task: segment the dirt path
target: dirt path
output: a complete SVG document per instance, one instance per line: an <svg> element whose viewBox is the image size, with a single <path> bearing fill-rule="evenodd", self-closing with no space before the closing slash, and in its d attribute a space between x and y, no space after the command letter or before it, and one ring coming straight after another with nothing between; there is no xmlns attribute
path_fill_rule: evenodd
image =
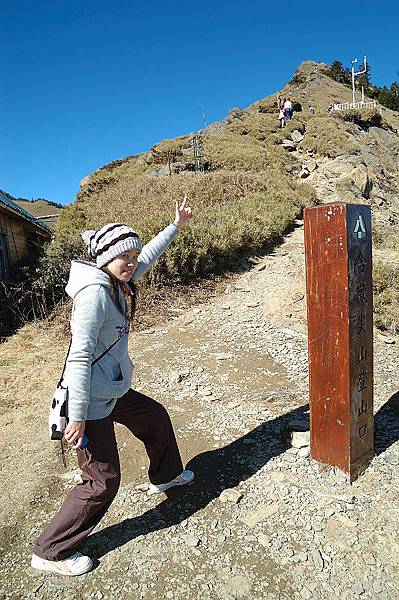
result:
<svg viewBox="0 0 399 600"><path fill-rule="evenodd" d="M142 598L184 600L231 598L392 598L398 589L399 541L396 534L398 477L394 468L399 462L396 369L399 345L388 346L382 339L376 339L376 425L380 435L373 465L354 487L347 485L310 460L307 442L297 449L291 446L290 435L293 430L302 431L308 428L303 228L299 222L280 247L260 260L215 300L178 314L174 319L131 337L131 354L136 360L135 387L163 402L172 416L184 460L196 473L196 481L187 489L149 498L136 487L144 482L147 459L140 444L121 427L118 431L123 476L121 490L106 517L82 549L98 560L97 568L89 575L71 580L31 572L28 566L31 544L60 503L71 484L79 475L71 452L66 473L46 437L47 402L65 346L42 347L36 328L27 329L27 348L36 355L35 386L40 379L42 364L51 380L34 393L1 410L1 499L1 598L89 598ZM8 384L17 390L26 377L23 372L27 365L21 356L19 373ZM222 493L225 488L235 488L237 496L226 501ZM28 437L26 419L35 435Z"/></svg>

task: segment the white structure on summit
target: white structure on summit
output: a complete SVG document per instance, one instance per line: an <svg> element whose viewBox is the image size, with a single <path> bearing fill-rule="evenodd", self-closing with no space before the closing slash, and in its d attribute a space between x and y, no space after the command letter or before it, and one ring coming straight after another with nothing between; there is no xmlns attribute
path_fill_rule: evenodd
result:
<svg viewBox="0 0 399 600"><path fill-rule="evenodd" d="M366 56L364 56L363 69L355 73L355 65L357 62L357 58L352 61L351 75L352 85L352 102L340 103L334 103L331 110L335 111L353 109L372 108L376 108L377 102L373 100L365 102L364 99L364 89L362 85L362 99L360 102L356 102L355 95L355 77L367 73L367 61Z"/></svg>
<svg viewBox="0 0 399 600"><path fill-rule="evenodd" d="M353 109L372 108L376 108L378 103L374 100L369 101L365 102L363 99L362 101L353 103L354 102L340 103L342 104L334 103L331 110L335 111Z"/></svg>
<svg viewBox="0 0 399 600"><path fill-rule="evenodd" d="M351 75L352 83L352 103L355 104L355 77L366 73L367 71L367 60L365 55L363 63L364 65L364 69L357 72L355 72L355 63L357 63L357 58L352 61Z"/></svg>

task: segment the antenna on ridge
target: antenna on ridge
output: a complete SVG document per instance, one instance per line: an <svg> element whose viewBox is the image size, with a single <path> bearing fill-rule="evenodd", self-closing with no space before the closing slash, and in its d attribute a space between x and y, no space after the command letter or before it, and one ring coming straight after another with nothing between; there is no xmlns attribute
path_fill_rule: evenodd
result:
<svg viewBox="0 0 399 600"><path fill-rule="evenodd" d="M367 62L366 55L364 55L363 68L364 69L357 72L355 72L355 63L357 63L357 58L352 61L351 76L352 74L352 97L353 109L355 105L355 77L363 74L367 72Z"/></svg>
<svg viewBox="0 0 399 600"><path fill-rule="evenodd" d="M204 128L207 128L207 122L205 113L204 108L202 104L200 104L201 111L202 113L202 117L204 124Z"/></svg>
<svg viewBox="0 0 399 600"><path fill-rule="evenodd" d="M194 157L194 169L196 174L204 172L203 150L202 143L202 139L200 134L196 133L193 137L192 141Z"/></svg>

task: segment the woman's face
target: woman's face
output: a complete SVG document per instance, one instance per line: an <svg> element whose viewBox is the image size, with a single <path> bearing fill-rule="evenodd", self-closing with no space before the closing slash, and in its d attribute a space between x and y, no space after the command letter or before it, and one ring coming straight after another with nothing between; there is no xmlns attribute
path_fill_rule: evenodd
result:
<svg viewBox="0 0 399 600"><path fill-rule="evenodd" d="M104 271L111 273L120 281L125 283L129 281L137 267L137 258L141 252L136 249L131 249L120 254L103 268Z"/></svg>

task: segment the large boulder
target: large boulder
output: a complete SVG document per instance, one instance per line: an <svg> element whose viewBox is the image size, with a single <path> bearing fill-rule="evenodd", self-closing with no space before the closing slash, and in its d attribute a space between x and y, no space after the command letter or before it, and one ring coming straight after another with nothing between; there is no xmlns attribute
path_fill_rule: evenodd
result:
<svg viewBox="0 0 399 600"><path fill-rule="evenodd" d="M90 183L90 175L89 175L85 177L80 181L80 189L82 189L82 188Z"/></svg>
<svg viewBox="0 0 399 600"><path fill-rule="evenodd" d="M298 130L296 128L291 134L291 138L293 141L293 142L297 144L303 140L304 138L303 134Z"/></svg>
<svg viewBox="0 0 399 600"><path fill-rule="evenodd" d="M289 151L293 151L296 150L296 144L291 140L287 139L283 139L281 143L282 147L287 150Z"/></svg>
<svg viewBox="0 0 399 600"><path fill-rule="evenodd" d="M352 173L352 179L355 186L359 189L361 194L365 199L369 199L373 184L372 180L369 175L367 167L363 164L359 164Z"/></svg>
<svg viewBox="0 0 399 600"><path fill-rule="evenodd" d="M166 165L160 165L154 172L155 175L160 176L170 175L169 165L168 167L167 163Z"/></svg>
<svg viewBox="0 0 399 600"><path fill-rule="evenodd" d="M305 161L303 166L310 172L308 173L310 173L316 170L318 166L318 164L315 159L310 159L306 161Z"/></svg>

